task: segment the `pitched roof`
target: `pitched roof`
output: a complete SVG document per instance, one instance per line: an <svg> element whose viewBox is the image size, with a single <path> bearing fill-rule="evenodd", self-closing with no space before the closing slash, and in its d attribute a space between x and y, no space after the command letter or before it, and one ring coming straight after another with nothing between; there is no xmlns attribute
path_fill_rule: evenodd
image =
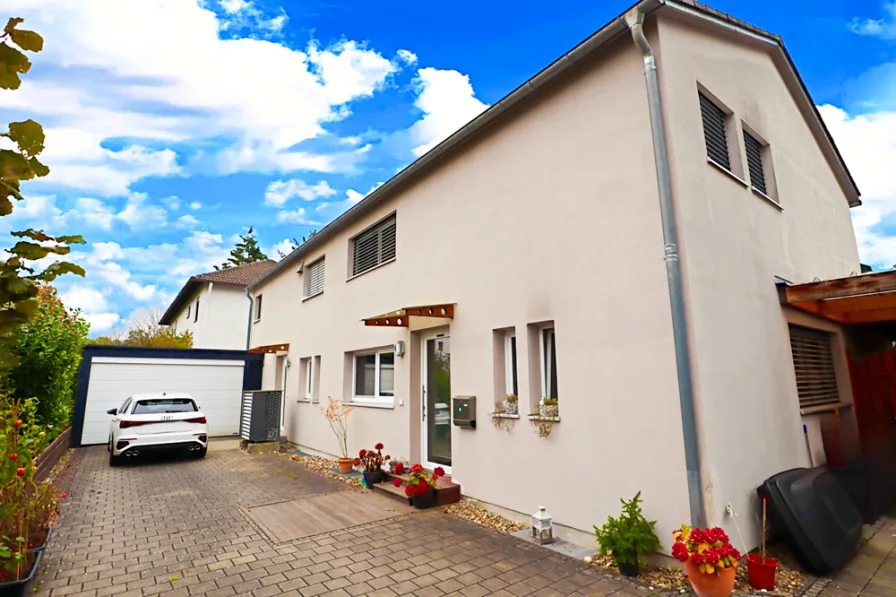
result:
<svg viewBox="0 0 896 597"><path fill-rule="evenodd" d="M835 174L851 207L861 205L858 188L780 37L694 0L640 0L628 9L497 102L405 168L338 217L249 285L250 291L301 260L304 256L326 243L340 230L358 220L381 202L388 199L417 176L439 166L442 157L488 129L488 125L497 120L509 109L539 93L543 87L565 73L572 67L624 35L630 35L626 17L638 12L646 17L658 10L711 27L723 34L736 35L741 39L756 43L771 50L773 59L791 88L812 132Z"/></svg>
<svg viewBox="0 0 896 597"><path fill-rule="evenodd" d="M245 288L262 276L277 263L269 259L196 275L190 278L180 291L159 321L160 325L170 325L189 299L200 285L210 283L221 285Z"/></svg>

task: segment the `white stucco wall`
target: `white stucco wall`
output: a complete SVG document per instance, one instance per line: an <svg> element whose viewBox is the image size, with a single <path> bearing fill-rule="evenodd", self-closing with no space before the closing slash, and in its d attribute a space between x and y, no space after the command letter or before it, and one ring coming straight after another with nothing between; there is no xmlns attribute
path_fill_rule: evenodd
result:
<svg viewBox="0 0 896 597"><path fill-rule="evenodd" d="M449 328L452 350L452 395L478 396L477 430L452 429L454 475L466 495L526 513L547 505L557 522L592 534L592 525L619 511L619 498L643 491L646 515L659 520L663 538L689 516L663 250L641 62L630 41L624 40L515 114L395 197L305 257L306 265L323 253L327 259L325 293L302 302L303 279L291 267L256 290L264 296L263 320L252 326L252 347L288 342L292 367L286 383L298 391L300 358L321 355L320 399L349 397L346 353L407 341L407 356L397 359L395 408L358 407L350 417L351 451L383 441L387 452L415 460L420 458L420 336L403 328L365 328L360 319L410 305L457 303L457 313ZM556 326L561 420L545 440L523 416L510 433L493 427L487 414L493 410L496 377L505 375L494 367L494 329L514 327L518 338L521 412L526 414L542 393L529 382L539 360L526 343L528 325L552 320ZM397 214L397 259L392 263L348 281L349 238L394 210ZM286 426L289 438L305 447L333 454L338 447L316 404L289 401ZM265 382L273 381L267 358Z"/></svg>
<svg viewBox="0 0 896 597"><path fill-rule="evenodd" d="M795 283L849 275L860 270L847 199L769 54L667 19L660 22L657 51L681 241L703 454L705 490L710 523L723 524L734 537L734 527L724 513L726 503L734 505L749 548L758 544L756 487L772 474L809 463L798 403L789 340L788 319L834 331L838 328L781 309L773 277L778 276ZM707 163L698 96L699 84L733 111L738 143L728 149L744 164L742 120L770 144L779 209L746 186ZM843 354L839 355L841 395L851 397ZM818 451L817 421L808 422Z"/></svg>
<svg viewBox="0 0 896 597"><path fill-rule="evenodd" d="M247 329L249 313L249 302L244 288L217 284L203 284L184 306L174 319L174 326L178 332L190 331L193 335L193 348L232 349L238 350L246 348ZM195 318L196 301L199 298L199 318ZM190 310L188 318L187 314L188 305Z"/></svg>

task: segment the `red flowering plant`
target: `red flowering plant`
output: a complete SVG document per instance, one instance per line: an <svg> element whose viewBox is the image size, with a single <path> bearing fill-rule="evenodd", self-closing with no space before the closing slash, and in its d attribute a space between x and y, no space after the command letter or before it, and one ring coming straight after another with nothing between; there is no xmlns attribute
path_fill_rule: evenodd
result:
<svg viewBox="0 0 896 597"><path fill-rule="evenodd" d="M385 446L381 443L377 443L373 450L360 450L359 455L353 462L354 466L364 466L364 471L369 473L382 471L382 467L383 463L391 458L389 455L383 456L382 451Z"/></svg>
<svg viewBox="0 0 896 597"><path fill-rule="evenodd" d="M704 574L717 574L722 569L738 567L741 554L732 546L728 537L724 530L718 527L705 529L692 529L684 524L680 529L673 532L674 545L672 547L672 555L682 562L690 562Z"/></svg>
<svg viewBox="0 0 896 597"><path fill-rule="evenodd" d="M409 498L414 496L423 497L429 493L430 489L435 487L439 478L445 476L445 470L441 467L436 467L431 474L426 472L420 464L414 464L411 468L407 485L405 489L405 493Z"/></svg>

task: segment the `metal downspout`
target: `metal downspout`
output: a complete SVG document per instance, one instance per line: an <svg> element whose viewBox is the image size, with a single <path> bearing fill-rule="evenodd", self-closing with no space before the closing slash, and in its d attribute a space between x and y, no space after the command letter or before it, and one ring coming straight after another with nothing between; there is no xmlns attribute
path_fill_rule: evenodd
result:
<svg viewBox="0 0 896 597"><path fill-rule="evenodd" d="M252 324L253 306L254 302L252 296L248 287L247 287L245 292L249 303L249 310L247 319L246 342L246 350L249 350L251 346L250 341Z"/></svg>
<svg viewBox="0 0 896 597"><path fill-rule="evenodd" d="M690 354L687 336L687 322L685 313L675 217L657 73L656 61L643 29L644 15L638 10L634 10L624 17L635 43L643 58L657 178L664 243L664 260L666 265L675 352L689 495L691 522L696 527L706 527L706 520L694 402Z"/></svg>

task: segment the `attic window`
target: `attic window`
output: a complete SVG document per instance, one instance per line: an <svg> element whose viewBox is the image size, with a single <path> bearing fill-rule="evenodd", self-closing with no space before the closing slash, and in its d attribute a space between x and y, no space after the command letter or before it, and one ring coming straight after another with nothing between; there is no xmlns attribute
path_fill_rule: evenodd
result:
<svg viewBox="0 0 896 597"><path fill-rule="evenodd" d="M305 276L305 298L309 298L317 295L323 293L324 289L325 275L325 258L322 257L307 267Z"/></svg>
<svg viewBox="0 0 896 597"><path fill-rule="evenodd" d="M764 145L758 140L745 130L744 133L744 140L751 185L756 189L764 194L768 194L765 174L762 157Z"/></svg>
<svg viewBox="0 0 896 597"><path fill-rule="evenodd" d="M727 114L703 93L699 93L699 97L707 156L711 161L726 170L731 171L731 160L728 146L726 126Z"/></svg>

